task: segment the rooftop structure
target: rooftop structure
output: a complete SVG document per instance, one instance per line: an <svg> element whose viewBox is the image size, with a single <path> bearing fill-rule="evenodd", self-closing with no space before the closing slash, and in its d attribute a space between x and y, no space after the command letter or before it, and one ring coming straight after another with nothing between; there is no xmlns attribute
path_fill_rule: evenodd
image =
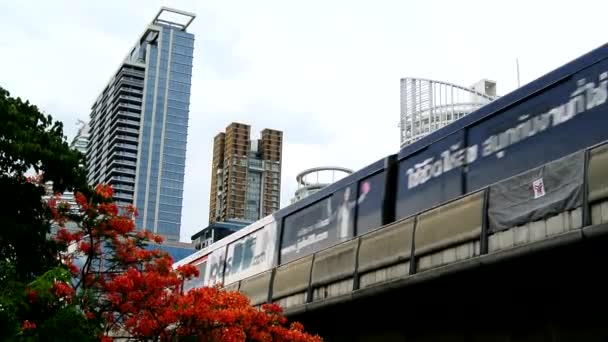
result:
<svg viewBox="0 0 608 342"><path fill-rule="evenodd" d="M298 184L298 187L290 203L294 203L320 190L330 184L348 175L353 173L353 170L347 168L336 166L322 166L308 169L301 172L295 177Z"/></svg>
<svg viewBox="0 0 608 342"><path fill-rule="evenodd" d="M402 148L443 127L459 119L496 99L496 82L484 79L469 87L462 86L448 82L418 78L402 78L401 83L401 117L400 121L401 141Z"/></svg>

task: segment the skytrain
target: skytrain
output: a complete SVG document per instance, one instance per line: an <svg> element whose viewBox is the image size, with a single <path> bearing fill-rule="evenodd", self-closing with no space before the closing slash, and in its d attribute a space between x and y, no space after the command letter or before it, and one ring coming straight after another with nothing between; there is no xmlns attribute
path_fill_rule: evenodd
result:
<svg viewBox="0 0 608 342"><path fill-rule="evenodd" d="M466 116L336 182L300 201L286 207L175 263L175 267L184 264L193 264L200 270L200 277L185 283L185 289L222 283L226 286L347 241L416 215L520 174L607 141L608 133L608 43L513 91ZM517 194L535 199L544 196L546 186L553 180L540 178L529 184L523 184ZM515 226L527 218L504 216L500 218ZM550 212L550 196L545 196L546 201L545 212ZM438 121L440 117L431 113L427 120Z"/></svg>

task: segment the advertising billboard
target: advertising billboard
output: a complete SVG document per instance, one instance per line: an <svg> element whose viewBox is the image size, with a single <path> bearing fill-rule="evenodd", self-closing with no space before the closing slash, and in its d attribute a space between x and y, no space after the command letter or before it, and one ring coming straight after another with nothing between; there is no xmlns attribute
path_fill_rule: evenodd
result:
<svg viewBox="0 0 608 342"><path fill-rule="evenodd" d="M349 239L353 237L354 218L355 206L365 201L367 193L362 193L357 199L356 185L350 185L336 192L331 196L323 199L286 217L283 223L283 232L281 242L281 264L320 250Z"/></svg>
<svg viewBox="0 0 608 342"><path fill-rule="evenodd" d="M468 129L468 141L471 146L477 146L478 156L470 165L466 176L467 190L472 191L570 154L608 139L608 78L608 61L604 60L580 71L548 89L510 108L499 114L477 124Z"/></svg>
<svg viewBox="0 0 608 342"><path fill-rule="evenodd" d="M328 227L333 231L330 235L333 244L347 240L354 236L354 216L356 204L363 202L367 196L356 197L357 193L355 184L336 192L332 195L331 206L328 210L330 221Z"/></svg>
<svg viewBox="0 0 608 342"><path fill-rule="evenodd" d="M385 183L386 173L382 172L365 179L360 182L359 192L360 196L357 211L357 234L359 235L378 228L382 226L382 212L385 189Z"/></svg>
<svg viewBox="0 0 608 342"><path fill-rule="evenodd" d="M464 132L460 131L448 136L399 162L398 186L395 213L397 219L404 218L459 196L462 192L462 168L475 152L464 148Z"/></svg>
<svg viewBox="0 0 608 342"><path fill-rule="evenodd" d="M227 285L231 283L265 271L272 268L274 255L276 250L277 230L276 221L269 224L256 231L249 234L235 241L227 247L226 265L224 283Z"/></svg>

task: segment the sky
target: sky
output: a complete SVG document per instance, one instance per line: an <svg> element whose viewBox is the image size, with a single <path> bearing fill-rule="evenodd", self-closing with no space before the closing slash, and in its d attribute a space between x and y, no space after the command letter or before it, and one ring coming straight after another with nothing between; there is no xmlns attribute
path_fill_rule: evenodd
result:
<svg viewBox="0 0 608 342"><path fill-rule="evenodd" d="M468 86L484 78L496 81L498 94L503 96L517 88L516 58L519 60L521 86L607 42L605 23L608 1L536 1L334 0L291 1L287 0L223 0L189 1L151 0L57 1L0 0L0 86L17 96L27 99L64 124L67 138L72 139L77 130L76 120L88 120L92 104L135 42L162 5L195 13L197 17L187 30L195 34L195 45L181 231L181 241L190 242L190 236L208 224L212 137L234 121L251 124L254 136L265 127L284 131L281 203L287 206L297 187L295 175L304 169L326 165L336 165L356 170L399 150L399 82L402 77L430 78Z"/></svg>

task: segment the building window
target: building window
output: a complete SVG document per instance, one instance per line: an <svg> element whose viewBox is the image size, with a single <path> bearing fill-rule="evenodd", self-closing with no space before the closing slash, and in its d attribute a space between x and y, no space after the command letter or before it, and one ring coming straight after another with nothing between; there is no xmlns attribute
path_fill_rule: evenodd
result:
<svg viewBox="0 0 608 342"><path fill-rule="evenodd" d="M250 171L247 175L246 203L245 212L245 219L252 221L258 220L260 217L259 213L260 211L261 189L261 182L262 174L259 172Z"/></svg>

